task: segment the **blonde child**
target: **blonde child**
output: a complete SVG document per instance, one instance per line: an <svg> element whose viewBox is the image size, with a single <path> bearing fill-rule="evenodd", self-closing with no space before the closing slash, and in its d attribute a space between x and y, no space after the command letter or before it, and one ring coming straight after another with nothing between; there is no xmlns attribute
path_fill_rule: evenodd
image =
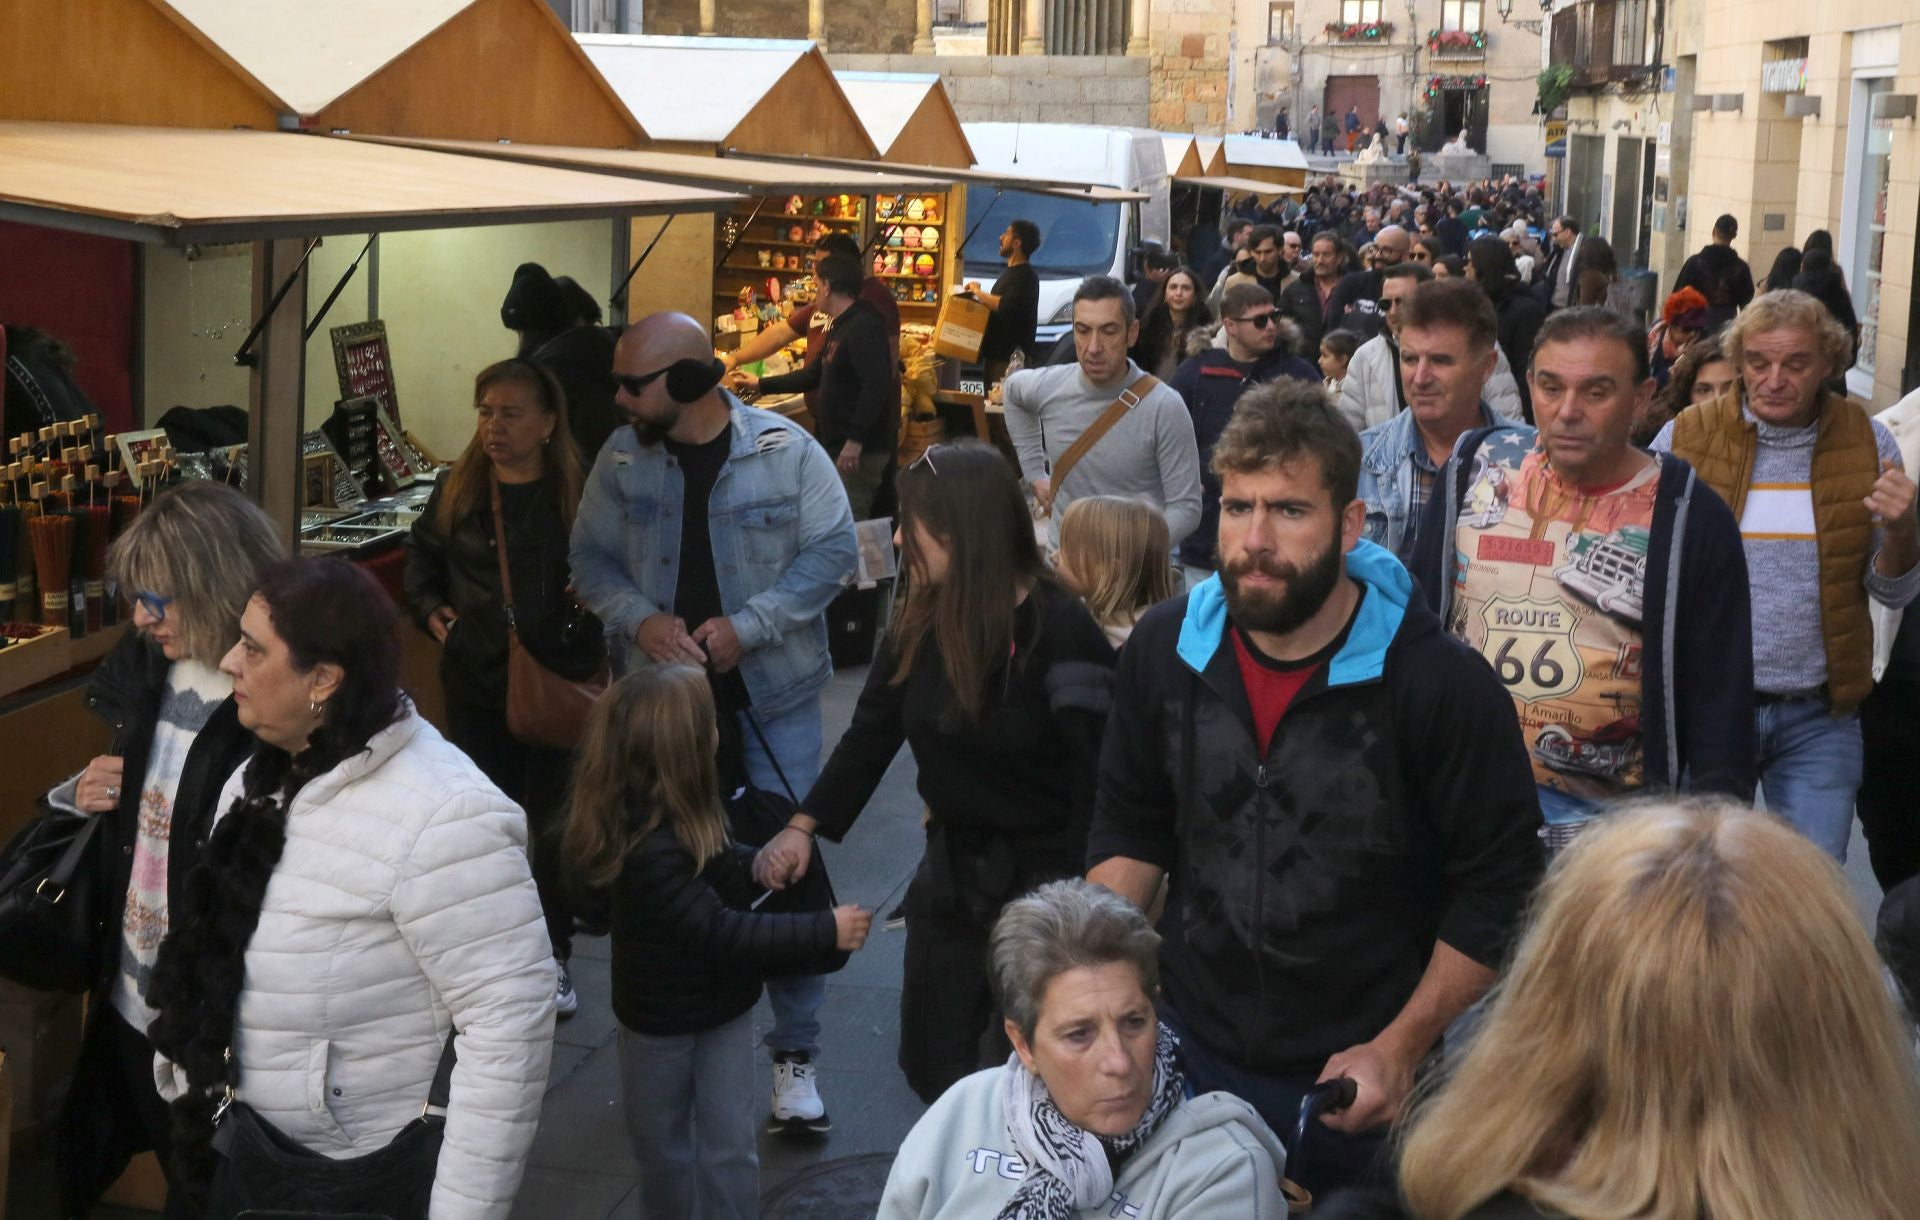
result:
<svg viewBox="0 0 1920 1220"><path fill-rule="evenodd" d="M827 966L836 952L852 952L864 942L871 916L853 905L795 915L752 911L764 891L751 878L752 850L731 842L713 757L719 741L711 689L703 670L671 663L636 670L616 683L593 711L577 764L562 850L577 888L610 899L613 991L629 1138L640 1167L639 1192L646 1216L757 1215L758 1205L757 1139L761 1098L755 1072L752 1017L765 970Z"/></svg>
<svg viewBox="0 0 1920 1220"><path fill-rule="evenodd" d="M1116 649L1124 644L1140 614L1173 594L1169 535L1164 517L1143 502L1114 496L1093 496L1074 501L1063 514L1056 573L1060 581L1080 597Z"/></svg>

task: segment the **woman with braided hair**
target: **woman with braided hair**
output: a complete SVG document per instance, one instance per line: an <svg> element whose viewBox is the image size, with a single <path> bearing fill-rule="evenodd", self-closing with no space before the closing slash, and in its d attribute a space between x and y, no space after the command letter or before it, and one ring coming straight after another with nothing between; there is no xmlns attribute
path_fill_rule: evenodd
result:
<svg viewBox="0 0 1920 1220"><path fill-rule="evenodd" d="M232 1215L232 1181L219 1181L210 1142L225 1102L245 1103L252 1117L312 1152L339 1160L374 1153L420 1115L451 1034L455 1063L435 1173L409 1185L419 1200L387 1207L395 1217L507 1217L534 1132L547 1075L554 1015L555 969L527 859L525 815L420 717L399 689L398 621L391 603L367 574L342 560L275 563L264 571L240 620L240 638L223 660L241 721L261 746L221 792L211 837L180 898L149 987L159 1092L173 1104L173 1185L215 1220Z"/></svg>

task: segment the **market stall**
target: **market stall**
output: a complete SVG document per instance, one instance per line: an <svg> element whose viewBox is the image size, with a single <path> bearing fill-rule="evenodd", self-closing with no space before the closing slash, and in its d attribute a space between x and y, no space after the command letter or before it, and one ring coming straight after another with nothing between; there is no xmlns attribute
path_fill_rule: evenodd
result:
<svg viewBox="0 0 1920 1220"><path fill-rule="evenodd" d="M307 330L330 283L309 280L315 244L329 235L459 230L488 226L590 221L604 227L641 215L727 210L739 196L693 187L294 134L0 121L0 220L165 250L244 243L250 296L243 321L222 340L229 355L246 361L246 443L223 453L188 455L144 427L111 438L96 421L5 439L11 476L1 496L18 519L105 505L109 515L120 498L147 496L166 479L193 474L241 482L293 539L342 483L341 455L305 411ZM74 612L75 603L104 606L113 593L91 587L92 570L42 574L35 563L36 598L14 600L11 619L62 626L0 648L0 740L39 737L49 723L75 727L0 771L0 834L26 816L34 796L99 750L103 730L78 712L83 678L45 679L84 667L125 630ZM195 315L143 315L137 323L152 344L186 337ZM446 289L430 272L383 286L388 295L431 299ZM407 474L358 488L362 495L403 490L426 473L407 460ZM408 422L389 401L387 442L403 446ZM375 371L404 388L408 371L381 358ZM355 558L378 559L356 545Z"/></svg>
<svg viewBox="0 0 1920 1220"><path fill-rule="evenodd" d="M1196 140L1193 136L1161 133L1167 176L1199 176L1205 171L1199 155Z"/></svg>
<svg viewBox="0 0 1920 1220"><path fill-rule="evenodd" d="M900 74L842 71L834 75L883 160L899 164L968 167L976 161L964 130L939 76L932 74Z"/></svg>
<svg viewBox="0 0 1920 1220"><path fill-rule="evenodd" d="M1297 142L1253 136L1228 136L1223 140L1224 167L1220 169L1208 168L1207 174L1215 176L1229 175L1276 185L1304 188L1309 170L1306 159Z"/></svg>

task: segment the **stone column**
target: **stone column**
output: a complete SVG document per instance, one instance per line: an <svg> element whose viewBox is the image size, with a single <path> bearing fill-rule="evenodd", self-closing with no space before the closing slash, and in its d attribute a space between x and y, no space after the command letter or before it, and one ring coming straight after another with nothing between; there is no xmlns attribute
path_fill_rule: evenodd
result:
<svg viewBox="0 0 1920 1220"><path fill-rule="evenodd" d="M824 0L808 0L808 37L823 52L827 50L825 27L826 6Z"/></svg>
<svg viewBox="0 0 1920 1220"><path fill-rule="evenodd" d="M1019 54L1024 55L1041 55L1045 54L1044 29L1045 0L1022 0L1022 35Z"/></svg>
<svg viewBox="0 0 1920 1220"><path fill-rule="evenodd" d="M699 32L701 36L713 36L716 31L716 0L699 0Z"/></svg>
<svg viewBox="0 0 1920 1220"><path fill-rule="evenodd" d="M910 52L916 55L931 55L936 52L932 36L933 12L933 0L916 0L915 13L915 33Z"/></svg>
<svg viewBox="0 0 1920 1220"><path fill-rule="evenodd" d="M1135 57L1144 57L1150 54L1149 22L1151 0L1129 0L1130 8L1130 31L1125 50L1125 55Z"/></svg>

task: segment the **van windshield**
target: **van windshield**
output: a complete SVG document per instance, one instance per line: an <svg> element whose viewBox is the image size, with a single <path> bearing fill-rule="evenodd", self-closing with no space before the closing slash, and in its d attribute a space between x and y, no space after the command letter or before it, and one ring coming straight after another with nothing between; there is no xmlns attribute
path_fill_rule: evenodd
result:
<svg viewBox="0 0 1920 1220"><path fill-rule="evenodd" d="M968 187L966 221L969 228L978 227L962 252L967 273L984 281L999 273L999 239L1010 221L1023 218L1034 222L1041 230L1041 246L1031 261L1037 275L1044 279L1076 278L1112 272L1123 206L1118 201L1093 202L1012 189L998 192L991 186L973 185Z"/></svg>

